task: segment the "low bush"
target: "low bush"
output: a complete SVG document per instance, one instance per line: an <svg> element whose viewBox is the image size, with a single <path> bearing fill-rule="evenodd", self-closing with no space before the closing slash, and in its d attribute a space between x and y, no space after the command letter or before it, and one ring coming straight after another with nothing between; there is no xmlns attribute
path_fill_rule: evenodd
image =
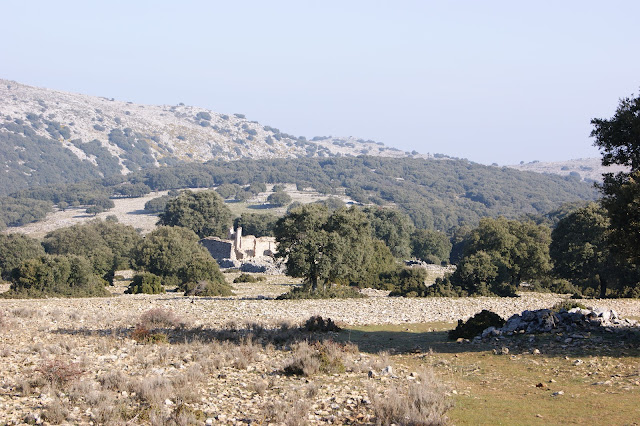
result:
<svg viewBox="0 0 640 426"><path fill-rule="evenodd" d="M336 325L330 318L324 319L320 316L311 316L305 323L303 330L309 332L338 332L342 329Z"/></svg>
<svg viewBox="0 0 640 426"><path fill-rule="evenodd" d="M145 327L141 325L137 325L135 329L132 331L131 336L132 339L139 343L146 344L168 343L168 338L165 333L159 332L152 333Z"/></svg>
<svg viewBox="0 0 640 426"><path fill-rule="evenodd" d="M185 296L190 296L211 297L220 296L225 297L233 295L233 293L230 288L226 283L222 283L215 281L204 280L196 283L192 282L188 282L180 287L185 291Z"/></svg>
<svg viewBox="0 0 640 426"><path fill-rule="evenodd" d="M154 308L142 314L138 323L139 324L150 330L160 328L179 328L184 327L185 323L177 317L173 311L161 308Z"/></svg>
<svg viewBox="0 0 640 426"><path fill-rule="evenodd" d="M78 378L82 375L83 371L77 364L67 362L60 359L57 359L46 362L37 368L37 371L41 373L44 379L53 387L58 387Z"/></svg>
<svg viewBox="0 0 640 426"><path fill-rule="evenodd" d="M262 276L255 277L255 276L246 273L242 273L240 276L236 277L233 281L235 283L252 283L264 281L266 280L266 278Z"/></svg>
<svg viewBox="0 0 640 426"><path fill-rule="evenodd" d="M587 309L586 306L581 303L571 300L567 299L557 303L550 309L555 312L561 312L559 311L564 310L568 311L575 308L586 309Z"/></svg>
<svg viewBox="0 0 640 426"><path fill-rule="evenodd" d="M162 281L161 277L151 273L146 272L134 275L133 279L129 286L125 292L127 294L138 294L142 293L147 294L158 294L165 293L164 287L162 285Z"/></svg>
<svg viewBox="0 0 640 426"><path fill-rule="evenodd" d="M351 355L358 350L352 345L344 345L328 340L327 341L310 344L306 342L301 342L294 346L292 358L283 369L284 374L291 375L298 375L311 376L319 373L330 374L342 373L346 371L345 363Z"/></svg>
<svg viewBox="0 0 640 426"><path fill-rule="evenodd" d="M447 398L444 387L431 372L421 371L415 381L409 383L406 388L396 385L392 387L382 395L375 391L373 387L368 388L369 397L376 417L376 424L389 425L393 424L402 425L444 425L448 423L447 412L453 405L451 400Z"/></svg>
<svg viewBox="0 0 640 426"><path fill-rule="evenodd" d="M277 297L277 300L315 299L351 298L362 298L366 297L357 288L339 285L335 285L323 290L317 288L314 292L308 286L296 287L285 293Z"/></svg>
<svg viewBox="0 0 640 426"><path fill-rule="evenodd" d="M486 310L482 310L481 312L475 315L465 322L463 320L459 320L456 328L449 331L449 339L455 339L462 338L471 339L478 335L487 328L492 326L498 328L502 327L505 323L505 320L496 313Z"/></svg>

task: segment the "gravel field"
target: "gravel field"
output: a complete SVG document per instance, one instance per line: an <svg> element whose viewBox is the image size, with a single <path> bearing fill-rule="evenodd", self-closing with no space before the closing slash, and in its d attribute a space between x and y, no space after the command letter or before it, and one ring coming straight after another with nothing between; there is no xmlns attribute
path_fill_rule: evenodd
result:
<svg viewBox="0 0 640 426"><path fill-rule="evenodd" d="M565 296L527 293L518 298L391 298L378 291L368 291L373 296L366 299L277 301L272 298L296 285L287 277L269 277L267 282L252 284L235 284L236 296L229 298L189 298L170 292L163 295L123 295L123 285L113 288L114 296L109 298L20 300L0 300L0 424L327 424L375 424L375 402L371 403L371 395L385 395L394 389L408 386L416 380L414 368L386 354L360 353L357 348L332 349L327 353L340 357L341 371L304 377L282 373L295 357L319 349L292 342L278 348L267 342L244 340L235 341L197 340L216 330L228 330L232 323L241 331L244 323L259 323L267 326L288 323L300 324L313 315L329 317L341 325L404 324L427 322L449 322L465 319L486 308L506 317L524 310L550 307ZM134 340L132 331L144 314L155 307L174 314L198 338L188 341L189 332L168 344L144 344ZM622 317L640 317L640 300L588 300L586 305L616 310ZM438 391L442 398L451 394ZM226 274L231 281L235 274Z"/></svg>

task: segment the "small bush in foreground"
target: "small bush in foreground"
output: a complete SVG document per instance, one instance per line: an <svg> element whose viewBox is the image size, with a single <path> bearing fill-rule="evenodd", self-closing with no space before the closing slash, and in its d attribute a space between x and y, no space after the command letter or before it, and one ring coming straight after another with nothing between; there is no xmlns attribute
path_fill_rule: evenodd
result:
<svg viewBox="0 0 640 426"><path fill-rule="evenodd" d="M493 312L486 310L482 310L481 312L475 315L465 322L463 320L459 320L456 328L449 331L449 338L452 339L462 338L471 339L478 335L487 328L492 326L498 328L502 327L505 323L505 320Z"/></svg>
<svg viewBox="0 0 640 426"><path fill-rule="evenodd" d="M446 412L452 407L452 403L445 395L445 389L431 372L422 371L414 382L409 383L408 387L404 389L397 385L392 388L382 395L378 394L372 387L368 391L378 425L445 425L447 421Z"/></svg>
<svg viewBox="0 0 640 426"><path fill-rule="evenodd" d="M345 362L351 353L358 350L351 345L344 345L331 341L325 341L312 344L305 342L301 342L294 346L294 355L290 362L284 367L283 372L288 375L298 375L311 376L320 373L329 374L342 373L346 371Z"/></svg>
<svg viewBox="0 0 640 426"><path fill-rule="evenodd" d="M161 277L151 273L146 272L135 275L131 283L125 292L125 293L130 294L158 294L165 293L164 287L162 285L162 281Z"/></svg>
<svg viewBox="0 0 640 426"><path fill-rule="evenodd" d="M166 328L177 328L182 327L186 324L177 317L173 311L161 308L154 308L141 315L140 320L138 324L149 329Z"/></svg>
<svg viewBox="0 0 640 426"><path fill-rule="evenodd" d="M53 360L43 364L37 369L42 375L47 382L53 386L60 386L79 377L83 372L81 368L75 364L58 359Z"/></svg>
<svg viewBox="0 0 640 426"><path fill-rule="evenodd" d="M294 288L288 292L277 297L278 300L313 299L351 298L364 298L366 296L359 292L357 288L338 285L335 285L323 290L319 288L314 291L306 286Z"/></svg>
<svg viewBox="0 0 640 426"><path fill-rule="evenodd" d="M140 324L131 332L131 338L139 343L148 344L167 343L168 339L167 334L159 332L154 333L150 332L147 328Z"/></svg>

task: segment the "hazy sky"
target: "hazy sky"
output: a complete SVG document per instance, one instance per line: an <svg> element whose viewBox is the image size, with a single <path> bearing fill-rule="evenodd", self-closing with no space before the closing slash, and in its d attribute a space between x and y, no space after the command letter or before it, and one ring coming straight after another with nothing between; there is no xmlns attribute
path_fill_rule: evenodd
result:
<svg viewBox="0 0 640 426"><path fill-rule="evenodd" d="M191 104L223 113L244 113L248 118L298 136L353 136L379 141L404 150L446 154L484 163L508 164L536 160L546 161L599 156L589 137L591 117L611 117L620 98L639 93L640 83L640 2L636 1L362 1L70 1L3 0L0 4L0 77L36 86L150 104Z"/></svg>

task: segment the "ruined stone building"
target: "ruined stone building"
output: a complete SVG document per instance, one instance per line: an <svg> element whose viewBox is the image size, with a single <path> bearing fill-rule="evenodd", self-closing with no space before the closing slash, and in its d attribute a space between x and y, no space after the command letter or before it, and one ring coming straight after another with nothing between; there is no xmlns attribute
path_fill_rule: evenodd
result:
<svg viewBox="0 0 640 426"><path fill-rule="evenodd" d="M274 237L266 237L242 236L242 227L238 227L235 231L231 227L229 231L228 239L221 239L217 237L207 237L199 241L219 263L221 260L242 261L247 261L267 257L272 257L276 252L276 242Z"/></svg>

